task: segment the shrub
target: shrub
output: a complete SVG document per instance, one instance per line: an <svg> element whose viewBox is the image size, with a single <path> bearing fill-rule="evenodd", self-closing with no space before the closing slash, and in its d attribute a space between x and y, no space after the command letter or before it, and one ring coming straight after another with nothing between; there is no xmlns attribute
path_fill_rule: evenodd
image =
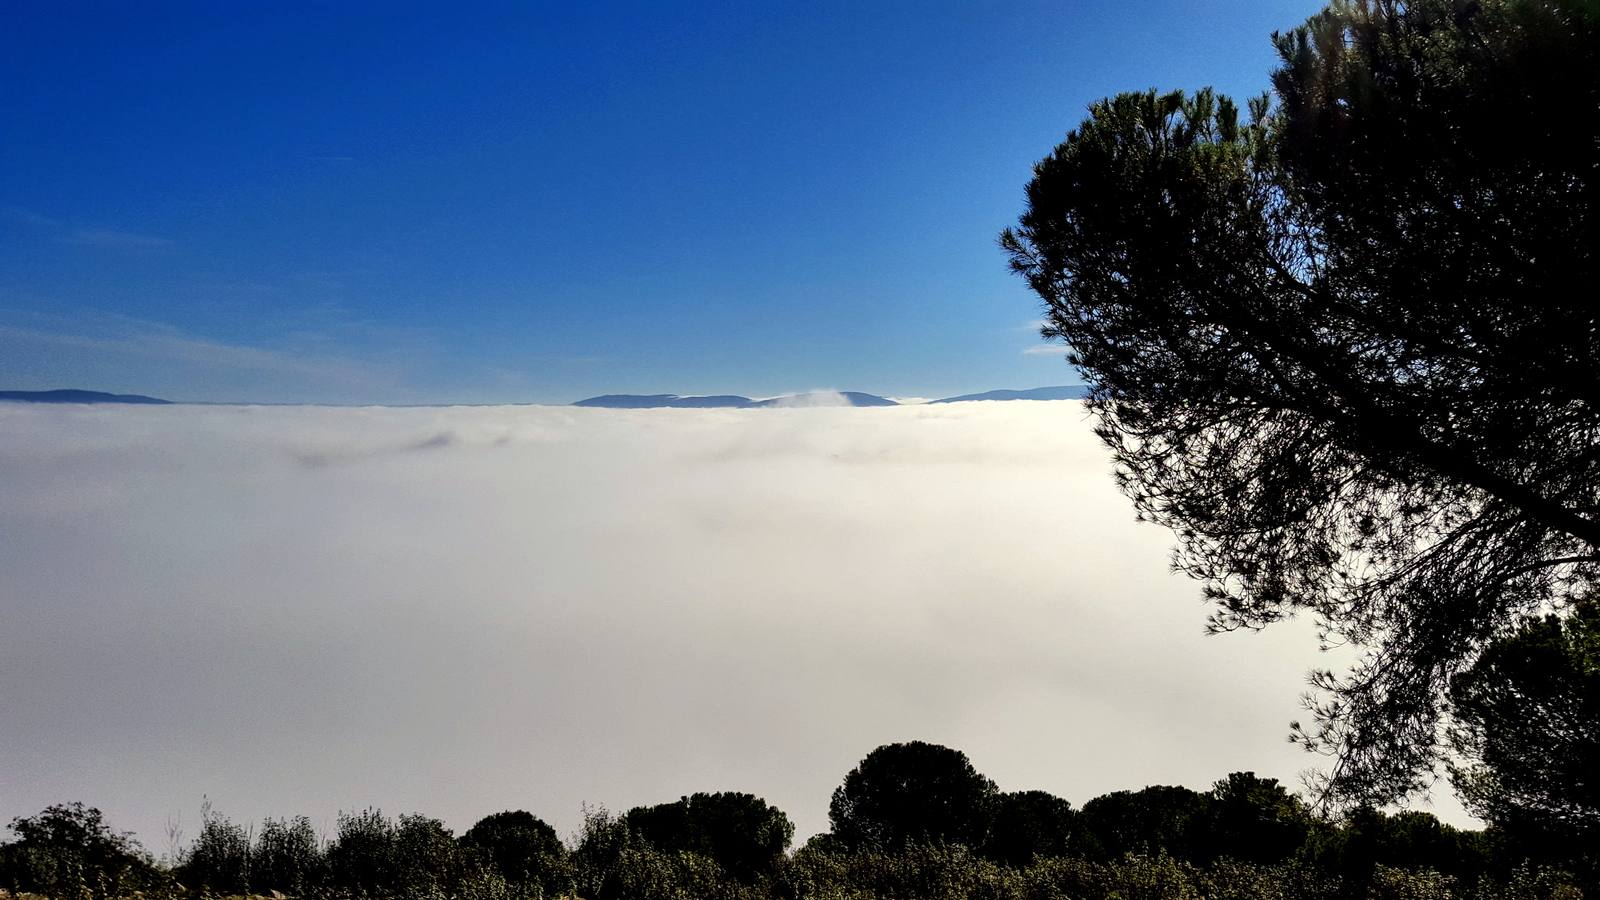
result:
<svg viewBox="0 0 1600 900"><path fill-rule="evenodd" d="M1402 870L1380 865L1375 870L1367 896L1368 900L1452 900L1456 897L1454 879L1432 870Z"/></svg>
<svg viewBox="0 0 1600 900"><path fill-rule="evenodd" d="M336 836L328 848L326 859L329 885L353 893L375 893L396 882L395 825L381 811L371 808L359 813L339 813Z"/></svg>
<svg viewBox="0 0 1600 900"><path fill-rule="evenodd" d="M1190 866L1165 854L1154 856L1129 855L1117 861L1104 862L1067 858L1042 861L1025 872L1027 895L1031 900L1072 896L1073 900L1199 900L1203 896L1198 885L1198 873Z"/></svg>
<svg viewBox="0 0 1600 900"><path fill-rule="evenodd" d="M844 854L805 848L796 855L779 880L784 895L805 900L842 900L846 898L890 898L908 900L1011 900L1024 897L1022 874L976 855L966 847L918 845L896 853L865 851Z"/></svg>
<svg viewBox="0 0 1600 900"><path fill-rule="evenodd" d="M594 900L762 900L767 894L732 877L713 860L700 854L686 851L665 851L646 846L634 846L621 852Z"/></svg>
<svg viewBox="0 0 1600 900"><path fill-rule="evenodd" d="M577 893L584 898L596 898L601 896L607 877L615 868L621 856L635 842L624 819L610 813L603 806L593 808L585 806L583 810L584 821L572 855L574 886Z"/></svg>
<svg viewBox="0 0 1600 900"><path fill-rule="evenodd" d="M387 885L396 893L427 897L448 896L456 890L466 873L462 852L451 832L438 820L419 814L401 815L393 832L394 880Z"/></svg>
<svg viewBox="0 0 1600 900"><path fill-rule="evenodd" d="M309 887L321 881L324 860L319 841L309 819L303 816L292 819L265 819L256 840L251 859L251 884L258 891L276 890L291 895L299 895Z"/></svg>
<svg viewBox="0 0 1600 900"><path fill-rule="evenodd" d="M247 894L251 885L251 840L246 830L215 811L208 800L202 806L202 827L180 866L180 877L188 886L229 894Z"/></svg>

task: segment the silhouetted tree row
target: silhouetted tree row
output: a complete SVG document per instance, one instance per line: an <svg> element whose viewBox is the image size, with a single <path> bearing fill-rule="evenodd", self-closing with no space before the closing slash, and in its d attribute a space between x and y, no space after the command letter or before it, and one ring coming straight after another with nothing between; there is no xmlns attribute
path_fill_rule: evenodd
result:
<svg viewBox="0 0 1600 900"><path fill-rule="evenodd" d="M307 818L267 819L255 833L204 806L200 832L176 860L158 866L129 836L112 831L97 810L73 803L12 821L13 841L0 846L0 887L77 900L131 896L278 894L323 898L462 898L466 900L566 897L606 900L666 898L1018 898L1275 898L1464 897L1575 898L1595 888L1595 851L1576 840L1551 840L1548 821L1527 832L1500 825L1481 832L1455 829L1427 813L1358 810L1337 820L1324 819L1275 780L1237 771L1203 791L1170 785L1114 792L1090 799L1081 809L1044 791L1001 792L961 751L921 741L879 746L846 775L829 803L830 830L790 853L794 825L783 812L750 793L701 793L620 814L587 809L582 830L566 842L532 812L508 811L486 816L459 837L427 815L388 816L377 810L340 814L332 836L320 838Z"/></svg>

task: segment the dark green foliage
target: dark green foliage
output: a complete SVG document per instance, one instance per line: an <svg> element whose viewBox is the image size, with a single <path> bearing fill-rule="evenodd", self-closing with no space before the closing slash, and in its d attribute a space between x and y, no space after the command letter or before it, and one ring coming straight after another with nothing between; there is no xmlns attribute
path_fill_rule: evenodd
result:
<svg viewBox="0 0 1600 900"><path fill-rule="evenodd" d="M234 823L214 810L208 801L202 808L202 828L177 866L176 873L182 884L219 895L274 891L298 895L311 886L322 882L324 875L324 859L320 843L308 818L300 817L288 820L266 818L253 843L246 827Z"/></svg>
<svg viewBox="0 0 1600 900"><path fill-rule="evenodd" d="M573 854L576 893L587 900L733 900L764 898L769 895L734 877L713 859L695 852L659 849L634 834L625 817L614 816L604 809L586 809L583 828Z"/></svg>
<svg viewBox="0 0 1600 900"><path fill-rule="evenodd" d="M77 802L50 806L34 816L14 818L9 827L18 840L0 847L0 885L14 891L30 891L54 897L111 897L151 887L161 880L145 853L129 835L112 831L99 810Z"/></svg>
<svg viewBox="0 0 1600 900"><path fill-rule="evenodd" d="M697 793L673 803L634 808L625 817L627 825L634 835L661 851L695 853L714 861L735 877L750 882L770 874L781 860L793 836L793 825L783 812L750 794L726 792L713 794Z"/></svg>
<svg viewBox="0 0 1600 900"><path fill-rule="evenodd" d="M344 895L437 898L469 895L482 900L500 900L511 896L536 895L539 885L510 883L496 871L492 863L461 845L440 821L423 815L403 815L393 821L374 808L356 814L340 813L336 835L326 851L324 886Z"/></svg>
<svg viewBox="0 0 1600 900"><path fill-rule="evenodd" d="M395 824L378 810L370 808L359 813L339 813L336 834L327 849L326 858L330 884L350 892L374 894L397 881L398 861L395 857Z"/></svg>
<svg viewBox="0 0 1600 900"><path fill-rule="evenodd" d="M1452 681L1451 698L1457 726L1453 738L1458 748L1474 762L1456 772L1457 788L1481 817L1504 825L1520 820L1541 819L1553 827L1594 834L1600 842L1600 606L1589 604L1565 620L1552 616L1531 622L1518 632L1491 645L1473 667Z"/></svg>
<svg viewBox="0 0 1600 900"><path fill-rule="evenodd" d="M394 830L394 880L382 886L395 893L409 892L432 896L452 894L468 871L467 862L452 833L438 820L419 814L401 815Z"/></svg>
<svg viewBox="0 0 1600 900"><path fill-rule="evenodd" d="M1299 861L1274 865L1256 865L1225 857L1196 873L1194 878L1199 895L1210 900L1338 900L1341 885L1335 876Z"/></svg>
<svg viewBox="0 0 1600 900"><path fill-rule="evenodd" d="M866 900L870 898L895 898L937 900L995 900L1026 896L1020 892L1022 879L1014 870L978 856L962 845L911 845L900 851L891 853L868 850L853 852L834 852L806 849L798 852L784 873L785 896L810 900Z"/></svg>
<svg viewBox="0 0 1600 900"><path fill-rule="evenodd" d="M321 880L323 861L320 843L309 819L302 816L291 819L265 819L257 836L251 858L251 883L257 891L277 891L290 895L298 895Z"/></svg>
<svg viewBox="0 0 1600 900"><path fill-rule="evenodd" d="M572 871L567 852L554 829L542 820L527 811L507 811L486 816L471 827L460 838L461 845L479 852L502 878L513 884L535 886L546 895L554 896L570 890L572 885Z"/></svg>
<svg viewBox="0 0 1600 900"><path fill-rule="evenodd" d="M1303 852L1309 861L1336 877L1345 888L1341 896L1363 897L1383 870L1425 870L1440 873L1466 885L1476 883L1488 870L1487 848L1480 833L1464 832L1443 823L1427 812L1405 811L1389 814L1366 807L1351 811L1337 827L1325 825L1315 829Z"/></svg>
<svg viewBox="0 0 1600 900"><path fill-rule="evenodd" d="M994 806L993 824L982 851L986 857L1013 866L1026 867L1039 857L1058 857L1076 853L1079 849L1075 833L1078 827L1077 813L1068 801L1042 791L999 793Z"/></svg>
<svg viewBox="0 0 1600 900"><path fill-rule="evenodd" d="M1317 617L1328 637L1366 650L1349 674L1319 673L1315 722L1295 733L1310 748L1335 753L1327 798L1386 802L1426 786L1440 749L1437 729L1449 682L1494 638L1534 613L1588 595L1600 567L1600 303L1596 304L1600 135L1600 6L1585 0L1370 0L1338 4L1275 41L1283 63L1274 75L1275 96L1251 102L1248 116L1214 93L1129 93L1103 101L1035 171L1019 226L1001 236L1005 251L1046 305L1045 335L1067 341L1127 493L1143 516L1171 527L1179 538L1176 567L1204 581L1216 629L1258 628L1303 610Z"/></svg>
<svg viewBox="0 0 1600 900"><path fill-rule="evenodd" d="M1272 865L1289 861L1305 843L1313 821L1304 805L1274 779L1263 779L1250 772L1237 772L1216 783L1211 793L1203 842L1202 860L1209 861L1226 857L1257 864Z"/></svg>
<svg viewBox="0 0 1600 900"><path fill-rule="evenodd" d="M572 855L576 891L581 897L597 899L613 897L618 889L612 876L622 855L637 844L625 821L604 808L586 808L584 810L584 822Z"/></svg>
<svg viewBox="0 0 1600 900"><path fill-rule="evenodd" d="M786 818L757 798L739 794L697 795L620 817L587 808L565 887L540 884L528 865L558 851L553 832L531 813L509 811L484 818L457 841L439 821L419 814L390 819L375 810L342 816L324 860L307 819L267 820L246 856L250 892L278 891L310 900L681 900L1396 900L1582 900L1572 877L1525 854L1500 834L1456 831L1424 813L1357 812L1341 823L1314 817L1274 781L1236 772L1206 794L1167 786L1095 797L1077 814L1066 801L1039 791L994 796L980 813L990 825L987 844L975 849L953 841L909 840L899 849L849 848L835 835L819 835L792 855L765 856L767 845L740 831L788 833ZM139 894L143 900L214 900L222 890L209 883L180 887L141 860L91 809L58 806L18 823L19 841L0 846L0 873L40 852L80 861L64 877L11 883L68 900L102 900ZM182 863L194 873L207 854L221 861L205 871L235 872L241 829L207 810L208 827ZM762 846L763 870L753 876L685 845L698 842L716 852ZM145 866L139 878L105 876L118 859ZM1286 833L1304 833L1304 843L1285 854ZM89 859L100 859L99 873L85 878ZM518 878L505 878L501 869L520 867ZM1271 863L1243 861L1252 858L1287 858Z"/></svg>
<svg viewBox="0 0 1600 900"><path fill-rule="evenodd" d="M993 782L976 771L964 753L943 746L917 741L884 745L874 750L851 772L833 794L828 813L833 833L846 848L891 850L919 844L955 843L971 847L981 846L987 837L997 790Z"/></svg>
<svg viewBox="0 0 1600 900"><path fill-rule="evenodd" d="M962 846L922 846L890 854L871 852L843 853L804 849L791 860L784 873L783 897L823 900L1031 900L1277 900L1332 900L1329 883L1320 873L1292 867L1256 867L1230 861L1204 871L1167 856L1132 856L1101 862L1072 857L1040 858L1027 867L1007 866L976 855Z"/></svg>
<svg viewBox="0 0 1600 900"><path fill-rule="evenodd" d="M700 854L684 851L665 851L646 846L635 846L624 851L618 856L595 900L759 900L769 894L733 877L714 861Z"/></svg>
<svg viewBox="0 0 1600 900"><path fill-rule="evenodd" d="M242 826L235 824L214 810L208 801L202 806L202 827L179 869L180 880L186 884L221 894L240 894L248 892L251 884L251 839Z"/></svg>
<svg viewBox="0 0 1600 900"><path fill-rule="evenodd" d="M1458 792L1476 813L1496 826L1497 837L1517 854L1570 868L1600 889L1600 721L1600 608L1589 602L1565 620L1552 616L1537 620L1491 645L1471 669L1455 678L1450 689L1455 722L1451 740L1466 761L1452 771Z"/></svg>
<svg viewBox="0 0 1600 900"><path fill-rule="evenodd" d="M1082 806L1080 821L1086 841L1085 850L1097 858L1114 859L1130 853L1152 855L1164 852L1180 859L1193 860L1203 856L1208 844L1207 835L1210 801L1208 796L1180 786L1152 786L1139 791L1119 791L1093 798Z"/></svg>

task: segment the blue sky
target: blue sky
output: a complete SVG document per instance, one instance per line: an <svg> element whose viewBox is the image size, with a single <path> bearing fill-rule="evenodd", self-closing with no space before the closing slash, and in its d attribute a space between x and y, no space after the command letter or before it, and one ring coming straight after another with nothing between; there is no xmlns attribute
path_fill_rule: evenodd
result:
<svg viewBox="0 0 1600 900"><path fill-rule="evenodd" d="M82 387L212 401L355 403L564 402L603 392L776 393L829 387L912 397L1073 382L1074 374L1033 332L1038 303L1006 269L993 238L1018 215L1029 170L1102 95L1147 87L1262 92L1273 60L1268 33L1297 24L1320 6L1312 2L1096 2L1040 4L855 3L382 5L20 3L0 34L0 388Z"/></svg>

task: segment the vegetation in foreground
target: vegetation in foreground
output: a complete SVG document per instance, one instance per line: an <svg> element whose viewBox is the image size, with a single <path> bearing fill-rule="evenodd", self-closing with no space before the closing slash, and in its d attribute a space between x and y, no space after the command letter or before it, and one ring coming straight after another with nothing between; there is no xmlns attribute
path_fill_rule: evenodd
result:
<svg viewBox="0 0 1600 900"><path fill-rule="evenodd" d="M1170 785L1104 794L1079 807L1043 791L1002 792L959 751L921 741L878 747L844 778L829 803L830 829L791 852L793 825L786 814L750 793L702 793L620 814L588 809L581 831L563 842L550 825L526 811L487 815L459 836L425 814L390 817L376 810L340 814L333 835L320 835L307 818L268 819L252 830L205 807L200 833L170 859L158 863L129 836L112 830L99 811L77 803L55 806L11 823L14 840L0 846L0 886L18 894L85 900L138 896L154 900L255 894L315 898L452 898L484 900L578 897L587 900L918 900L1071 898L1075 900L1442 900L1446 898L1564 900L1599 895L1600 854L1575 835L1557 841L1548 830L1493 826L1483 831L1457 830L1425 812L1360 809L1336 820L1319 816L1275 780L1234 772L1205 793Z"/></svg>

